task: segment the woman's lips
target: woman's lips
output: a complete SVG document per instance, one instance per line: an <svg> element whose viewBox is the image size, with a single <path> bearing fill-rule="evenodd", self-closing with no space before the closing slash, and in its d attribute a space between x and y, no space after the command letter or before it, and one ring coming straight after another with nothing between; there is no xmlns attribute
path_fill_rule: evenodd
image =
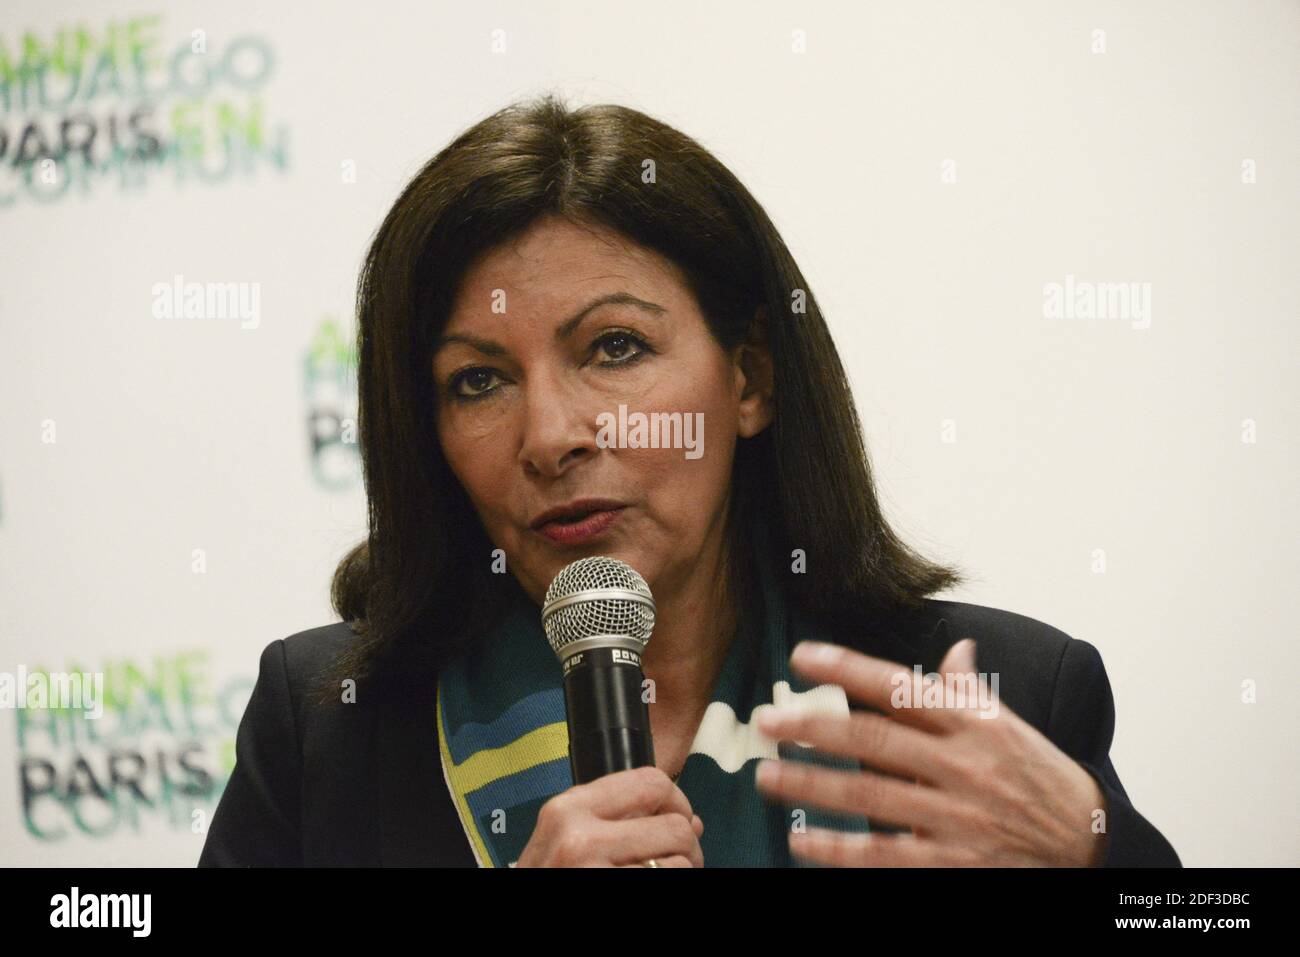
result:
<svg viewBox="0 0 1300 957"><path fill-rule="evenodd" d="M608 529L618 519L623 507L613 509L595 511L577 521L569 522L555 520L542 525L537 531L553 541L563 544L579 544L595 538Z"/></svg>

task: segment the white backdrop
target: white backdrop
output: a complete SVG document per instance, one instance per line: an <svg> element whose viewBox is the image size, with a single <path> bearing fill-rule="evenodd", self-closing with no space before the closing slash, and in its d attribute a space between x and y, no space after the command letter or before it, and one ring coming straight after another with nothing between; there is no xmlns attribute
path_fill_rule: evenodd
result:
<svg viewBox="0 0 1300 957"><path fill-rule="evenodd" d="M353 448L333 440L348 415L354 281L369 237L407 179L457 132L508 102L547 91L640 108L698 138L728 164L771 212L826 313L853 381L888 514L916 546L969 570L973 583L948 597L1027 613L1100 648L1117 697L1116 767L1132 799L1192 866L1300 864L1297 651L1288 595L1297 576L1297 302L1300 298L1300 4L1279 2L851 3L468 4L8 2L0 13L0 230L0 669L104 670L114 697L101 725L32 711L0 710L0 857L5 864L194 864L203 843L192 812L212 808L230 764L235 726L266 642L332 620L326 592L333 564L365 530ZM177 276L258 290L256 317L159 318L158 301ZM1044 288L1132 282L1150 306L1107 318L1051 318ZM141 125L167 153L150 166L112 161L109 136L134 150ZM59 124L80 114L66 159ZM89 169L75 146L97 130ZM44 97L29 73L48 56Z"/></svg>

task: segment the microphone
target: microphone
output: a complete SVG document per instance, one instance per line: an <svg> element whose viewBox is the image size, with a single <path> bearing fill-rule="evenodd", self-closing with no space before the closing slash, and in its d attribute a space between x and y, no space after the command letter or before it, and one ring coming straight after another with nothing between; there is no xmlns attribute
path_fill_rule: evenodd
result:
<svg viewBox="0 0 1300 957"><path fill-rule="evenodd" d="M542 607L542 624L549 643L563 668L571 771L574 784L586 783L605 775L655 763L648 706L642 697L643 674L641 657L654 626L655 602L646 581L629 565L611 557L593 556L570 563L557 574L547 590Z"/></svg>

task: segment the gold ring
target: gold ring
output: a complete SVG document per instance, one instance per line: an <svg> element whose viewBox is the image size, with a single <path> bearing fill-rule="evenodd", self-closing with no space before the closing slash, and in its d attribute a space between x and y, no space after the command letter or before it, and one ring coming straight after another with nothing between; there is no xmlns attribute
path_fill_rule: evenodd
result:
<svg viewBox="0 0 1300 957"><path fill-rule="evenodd" d="M651 858L643 863L643 866L652 868L656 868L660 867L656 859Z"/></svg>

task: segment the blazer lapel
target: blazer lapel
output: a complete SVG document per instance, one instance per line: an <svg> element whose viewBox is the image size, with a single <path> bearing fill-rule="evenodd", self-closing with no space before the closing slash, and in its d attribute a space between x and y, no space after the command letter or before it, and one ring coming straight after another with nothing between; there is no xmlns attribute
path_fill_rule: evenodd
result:
<svg viewBox="0 0 1300 957"><path fill-rule="evenodd" d="M947 646L947 622L938 612L935 603L927 601L921 607L913 609L895 609L885 613L879 613L860 627L842 637L842 642L866 654L903 664L909 667L920 663L927 672L937 666Z"/></svg>
<svg viewBox="0 0 1300 957"><path fill-rule="evenodd" d="M394 684L380 689L377 751L379 755L378 807L380 822L382 866L426 866L439 864L436 821L441 816L436 786L445 790L441 776L434 705L436 686L421 682L417 688Z"/></svg>

